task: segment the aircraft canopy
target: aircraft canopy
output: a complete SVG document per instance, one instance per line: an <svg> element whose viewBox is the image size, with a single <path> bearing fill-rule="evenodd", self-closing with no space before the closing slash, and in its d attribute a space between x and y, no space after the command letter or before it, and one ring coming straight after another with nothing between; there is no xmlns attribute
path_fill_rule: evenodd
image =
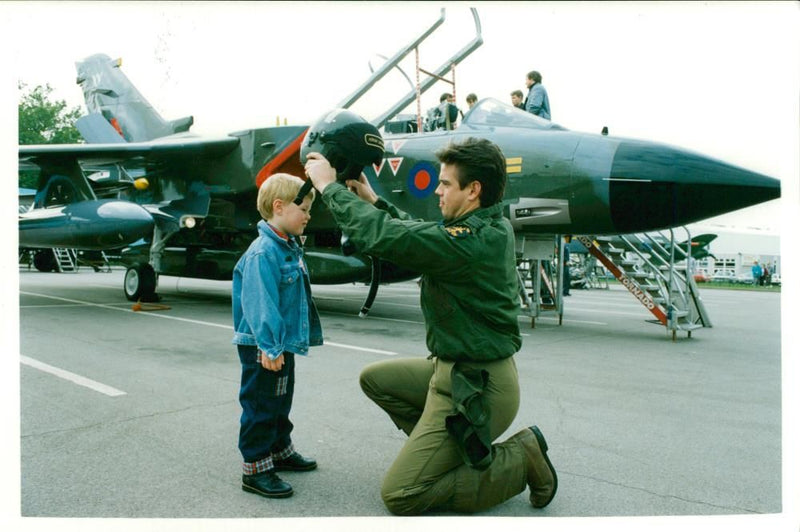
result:
<svg viewBox="0 0 800 532"><path fill-rule="evenodd" d="M461 125L468 126L484 127L488 126L497 127L515 127L528 129L557 130L566 129L557 124L492 98L485 98L477 103L464 117Z"/></svg>

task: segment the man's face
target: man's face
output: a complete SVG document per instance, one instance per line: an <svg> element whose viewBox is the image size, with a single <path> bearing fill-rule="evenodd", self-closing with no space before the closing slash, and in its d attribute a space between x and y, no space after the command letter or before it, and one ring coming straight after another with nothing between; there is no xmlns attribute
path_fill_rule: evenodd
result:
<svg viewBox="0 0 800 532"><path fill-rule="evenodd" d="M522 100L518 95L514 94L512 96L511 94L511 99L512 105L517 106L519 106L522 102Z"/></svg>
<svg viewBox="0 0 800 532"><path fill-rule="evenodd" d="M446 98L446 101L449 103L454 103L454 97L452 95L448 95Z"/></svg>
<svg viewBox="0 0 800 532"><path fill-rule="evenodd" d="M529 88L534 84L534 80L526 77L526 79L525 83L527 88Z"/></svg>
<svg viewBox="0 0 800 532"><path fill-rule="evenodd" d="M439 196L439 207L445 221L456 219L479 206L479 199L474 191L474 182L461 189L458 180L458 168L454 165L442 163L439 178L439 183L435 191L436 195Z"/></svg>

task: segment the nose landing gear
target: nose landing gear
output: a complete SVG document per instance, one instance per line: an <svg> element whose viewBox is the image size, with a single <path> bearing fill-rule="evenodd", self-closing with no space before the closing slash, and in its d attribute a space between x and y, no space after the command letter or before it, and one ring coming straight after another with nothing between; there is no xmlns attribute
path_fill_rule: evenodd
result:
<svg viewBox="0 0 800 532"><path fill-rule="evenodd" d="M129 267L126 272L123 285L125 296L129 301L140 301L151 302L159 300L156 294L157 277L154 269L149 263L136 263Z"/></svg>

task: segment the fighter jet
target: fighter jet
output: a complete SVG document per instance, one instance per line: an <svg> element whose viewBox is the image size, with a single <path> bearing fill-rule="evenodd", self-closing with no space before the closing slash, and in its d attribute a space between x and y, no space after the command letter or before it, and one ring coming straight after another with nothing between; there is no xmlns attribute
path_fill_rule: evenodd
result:
<svg viewBox="0 0 800 532"><path fill-rule="evenodd" d="M255 236L259 216L254 205L259 184L280 171L304 177L299 154L308 126L281 126L239 131L212 139L188 133L191 117L171 122L160 118L122 73L119 62L100 54L78 63L79 79L92 115L80 125L92 144L20 146L20 166L38 166L41 170L34 209L19 216L19 246L94 249L122 248L121 257L128 267L124 283L125 296L131 301L154 298L158 275L230 280L234 264ZM390 202L424 220L441 219L435 194L440 168L434 153L446 144L469 137L484 137L499 145L506 157L508 180L504 201L505 213L518 235L543 233L600 235L644 232L684 225L780 197L780 181L688 150L646 141L573 131L487 97L475 104L455 130L384 134L385 154L380 164L363 168L374 189ZM341 232L321 201L315 201L306 231L305 256L312 283L389 282L414 278L417 274L357 253L348 255L341 248ZM119 198L98 199L84 167L119 166ZM476 38L422 82L423 90L483 42L476 13ZM363 86L368 88L435 28L431 28L377 70ZM371 122L379 128L387 124L414 98L413 92ZM348 107L355 97L348 97L336 107ZM132 178L129 170L136 170L141 177Z"/></svg>

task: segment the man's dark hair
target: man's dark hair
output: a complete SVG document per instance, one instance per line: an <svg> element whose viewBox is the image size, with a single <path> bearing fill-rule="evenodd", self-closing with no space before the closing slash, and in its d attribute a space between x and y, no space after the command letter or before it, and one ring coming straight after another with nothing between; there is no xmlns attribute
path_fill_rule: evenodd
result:
<svg viewBox="0 0 800 532"><path fill-rule="evenodd" d="M477 96L475 93L471 93L467 95L466 100L468 102L476 102L477 100Z"/></svg>
<svg viewBox="0 0 800 532"><path fill-rule="evenodd" d="M527 74L527 78L532 80L536 82L536 83L540 83L542 82L542 78L541 74L537 71L532 71Z"/></svg>
<svg viewBox="0 0 800 532"><path fill-rule="evenodd" d="M443 93L440 97L440 103L443 102L449 98L453 97L452 96L452 94L448 93Z"/></svg>
<svg viewBox="0 0 800 532"><path fill-rule="evenodd" d="M503 196L507 179L506 172L506 160L500 148L494 143L486 139L471 137L459 143L452 143L437 151L435 155L441 163L452 165L456 167L460 189L463 189L473 181L479 181L481 185L480 207L488 207L500 202Z"/></svg>
<svg viewBox="0 0 800 532"><path fill-rule="evenodd" d="M520 90L515 90L510 93L511 96L516 96L521 99L523 98L523 92Z"/></svg>

